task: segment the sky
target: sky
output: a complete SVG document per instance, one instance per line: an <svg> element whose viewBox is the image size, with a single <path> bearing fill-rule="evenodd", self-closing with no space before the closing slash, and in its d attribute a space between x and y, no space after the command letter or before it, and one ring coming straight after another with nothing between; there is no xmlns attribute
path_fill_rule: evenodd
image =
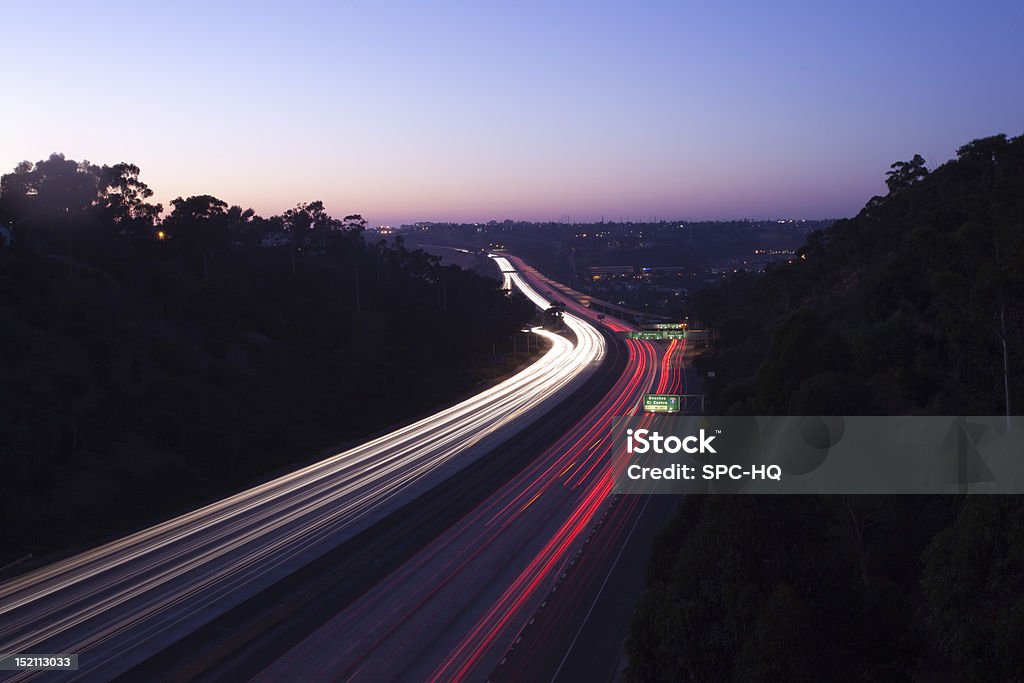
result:
<svg viewBox="0 0 1024 683"><path fill-rule="evenodd" d="M874 194L884 194L884 174L891 163L921 153L932 168L954 157L956 148L976 137L1024 134L1024 2L1017 0L786 1L566 0L255 2L1 2L0 171L59 152L99 164L134 163L165 207L173 197L207 193L271 216L301 202L322 199L333 216L360 213L373 225L419 221L788 218L827 218L853 215Z"/></svg>

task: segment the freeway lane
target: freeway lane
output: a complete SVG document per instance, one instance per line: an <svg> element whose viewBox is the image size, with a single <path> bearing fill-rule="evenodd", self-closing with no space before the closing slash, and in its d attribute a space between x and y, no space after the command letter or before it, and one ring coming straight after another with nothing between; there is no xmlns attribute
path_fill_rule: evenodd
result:
<svg viewBox="0 0 1024 683"><path fill-rule="evenodd" d="M577 344L537 329L553 343L546 356L512 378L455 406L358 447L167 522L0 584L0 652L63 652L80 654L80 672L44 676L57 680L80 678L105 679L118 675L353 536L487 452L491 447L527 428L537 409L550 407L597 366L606 351L603 337L582 319L565 316ZM0 677L19 680L32 675L3 672Z"/></svg>
<svg viewBox="0 0 1024 683"><path fill-rule="evenodd" d="M624 454L617 417L635 412L641 394L655 386L655 378L662 376L661 386L672 386L679 374L665 362L665 372L659 367L658 347L645 341L627 340L628 368L600 403L524 471L380 583L262 672L258 680L483 680L501 660L521 629L542 610L552 589L558 590L559 577L569 572L609 508L612 477ZM525 278L505 259L496 259L509 284L521 284Z"/></svg>
<svg viewBox="0 0 1024 683"><path fill-rule="evenodd" d="M609 391L625 365L625 344L610 337L607 356L599 371L561 403L558 410L548 413L515 438L500 445L489 454L343 544L210 623L119 678L127 683L138 681L248 681L336 615L480 504L542 453Z"/></svg>
<svg viewBox="0 0 1024 683"><path fill-rule="evenodd" d="M647 564L655 537L672 515L678 502L675 496L649 495L645 496L617 496L602 524L558 591L548 596L546 608L516 637L514 648L488 678L495 683L507 681L551 681L555 683L571 683L575 681L613 681L625 666L624 647L629 619L644 589ZM666 393L686 392L697 387L696 374L687 357L688 350L684 342L672 340L663 356L657 392ZM647 428L657 428L659 417L648 418Z"/></svg>

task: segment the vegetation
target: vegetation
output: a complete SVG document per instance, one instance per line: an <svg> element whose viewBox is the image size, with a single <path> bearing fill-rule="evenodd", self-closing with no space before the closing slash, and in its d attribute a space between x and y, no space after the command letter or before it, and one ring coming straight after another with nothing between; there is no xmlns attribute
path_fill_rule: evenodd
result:
<svg viewBox="0 0 1024 683"><path fill-rule="evenodd" d="M689 497L660 538L649 568L647 591L634 615L628 645L631 680L1024 680L1024 502L1018 497L734 497ZM761 276L743 274L694 296L692 312L716 330L717 347L698 361L699 369L716 373L708 383L710 414L1018 414L1024 397L1024 138L999 135L965 144L954 160L929 172L920 157L894 164L887 176L888 195L872 198L857 216L810 235L792 263L771 268Z"/></svg>
<svg viewBox="0 0 1024 683"><path fill-rule="evenodd" d="M713 414L799 414L802 407L815 408L812 414L999 414L1014 407L1013 396L1024 398L1024 222L1024 136L1009 140L1002 135L971 142L958 150L958 158L929 173L920 159L894 164L888 176L889 195L872 198L856 217L835 222L827 231L811 233L793 263L770 268L763 276L744 275L694 296L693 312L717 331L716 351L700 360L702 369L716 369L716 378L708 384ZM830 400L814 390L825 374L851 397L831 411L817 400Z"/></svg>
<svg viewBox="0 0 1024 683"><path fill-rule="evenodd" d="M493 280L448 265L400 241L368 243L359 215L333 220L321 202L302 203L279 216L264 218L208 195L175 199L165 218L133 165L98 166L54 155L37 163L22 163L0 184L0 226L12 226L13 245L0 246L0 543L0 565L22 555L87 542L238 487L258 477L455 400L512 364L495 364L513 346L510 339L535 313L526 299L506 296Z"/></svg>

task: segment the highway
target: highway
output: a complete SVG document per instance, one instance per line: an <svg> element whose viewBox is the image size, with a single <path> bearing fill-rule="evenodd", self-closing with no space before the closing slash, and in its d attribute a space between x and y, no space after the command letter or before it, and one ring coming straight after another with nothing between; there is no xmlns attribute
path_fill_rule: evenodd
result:
<svg viewBox="0 0 1024 683"><path fill-rule="evenodd" d="M624 645L629 619L644 589L647 565L655 537L672 515L679 501L676 496L656 495L612 496L595 532L589 535L584 551L564 572L565 576L547 596L544 609L532 617L514 638L512 645L487 678L492 681L548 681L570 683L577 681L611 681L625 666ZM696 376L687 357L688 350L682 341L671 341L661 357L658 383L651 389L666 393L684 393L695 386ZM657 428L660 417L645 415L642 419L647 428Z"/></svg>
<svg viewBox="0 0 1024 683"><path fill-rule="evenodd" d="M636 413L643 392L678 390L687 382L679 360L686 347L675 340L667 348L644 341L626 340L627 367L610 391L579 421L530 465L392 573L264 669L256 678L261 681L316 680L538 680L538 670L551 677L566 666L574 642L586 626L593 590L580 590L576 581L583 566L588 577L600 577L605 569L618 567L617 555L647 508L648 496L612 497L613 480L626 458L620 417ZM546 286L522 262L496 257L507 284L544 291ZM532 645L531 629L557 634L557 647L544 649L541 666L524 666L535 659L516 651ZM595 314L568 298L566 320L588 317L596 323ZM630 327L608 318L600 322L619 332ZM588 586L605 584L588 578ZM662 504L662 515L671 509Z"/></svg>
<svg viewBox="0 0 1024 683"><path fill-rule="evenodd" d="M78 653L80 671L43 674L46 680L107 680L124 672L349 539L523 430L593 372L607 352L603 336L582 318L567 313L565 323L577 341L536 329L552 346L541 359L509 379L461 403L364 444L192 512L0 584L0 653ZM543 308L548 303L516 273L505 277ZM31 672L0 672L0 680L22 680L34 677ZM581 457L567 471L569 476L596 465ZM618 409L611 395L604 411ZM510 510L500 511L500 520L510 519ZM640 363L651 362L646 356L635 359ZM538 484L546 480L535 472Z"/></svg>

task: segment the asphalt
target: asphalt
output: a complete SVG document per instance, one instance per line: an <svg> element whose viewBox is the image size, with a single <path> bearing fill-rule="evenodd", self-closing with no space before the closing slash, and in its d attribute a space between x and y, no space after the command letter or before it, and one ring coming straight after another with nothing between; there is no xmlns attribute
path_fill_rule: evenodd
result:
<svg viewBox="0 0 1024 683"><path fill-rule="evenodd" d="M625 368L626 356L621 341L606 333L608 352L601 368L579 388L534 424L526 433L496 448L489 457L483 458L347 542L285 578L125 673L118 681L245 680L251 678L345 608L522 470L605 395Z"/></svg>
<svg viewBox="0 0 1024 683"><path fill-rule="evenodd" d="M647 565L656 535L671 517L678 503L677 495L619 496L587 548L562 584L563 589L548 596L545 607L521 634L521 639L487 678L494 683L529 681L551 681L555 683L599 682L621 680L626 665L624 648L630 619L644 589Z"/></svg>
<svg viewBox="0 0 1024 683"><path fill-rule="evenodd" d="M594 533L592 540L562 583L563 589L549 595L544 608L520 634L520 638L487 678L493 683L529 681L560 683L624 681L627 662L625 644L632 614L645 588L647 566L657 534L673 516L680 501L680 495L622 495L615 497L608 515ZM688 387L699 387L699 379L692 365L688 362L684 371Z"/></svg>

